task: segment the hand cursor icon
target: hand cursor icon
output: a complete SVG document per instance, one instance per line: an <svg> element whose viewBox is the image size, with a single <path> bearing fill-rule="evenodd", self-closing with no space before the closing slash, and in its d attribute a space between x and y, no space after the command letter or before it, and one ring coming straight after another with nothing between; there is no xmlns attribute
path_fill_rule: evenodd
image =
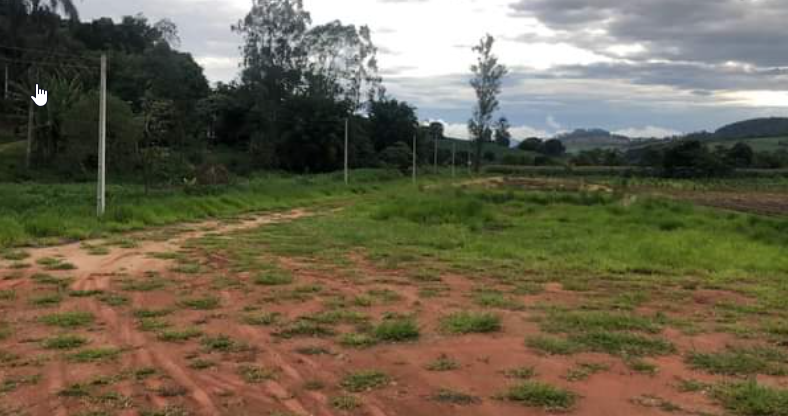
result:
<svg viewBox="0 0 788 416"><path fill-rule="evenodd" d="M47 103L48 96L47 98L47 91L38 88L38 84L36 84L36 95L31 97L37 106L42 107Z"/></svg>

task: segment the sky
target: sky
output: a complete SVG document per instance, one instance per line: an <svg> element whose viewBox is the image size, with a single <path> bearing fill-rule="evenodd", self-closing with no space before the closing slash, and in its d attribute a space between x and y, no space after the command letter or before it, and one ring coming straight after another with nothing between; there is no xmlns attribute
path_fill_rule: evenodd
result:
<svg viewBox="0 0 788 416"><path fill-rule="evenodd" d="M712 131L728 123L755 117L788 116L788 0L303 0L315 25L339 19L345 24L368 25L379 48L379 66L389 95L417 106L420 119L444 121L449 136L467 137L466 123L472 112L475 96L469 84L474 55L471 49L487 32L496 38L495 52L510 71L504 83L499 114L510 119L514 138L547 137L577 128L601 128L635 137L659 137L701 130ZM82 20L106 16L116 18L141 12L152 21L167 17L179 26L182 50L192 53L212 82L233 80L239 72L241 38L229 29L250 10L252 0L78 0Z"/></svg>

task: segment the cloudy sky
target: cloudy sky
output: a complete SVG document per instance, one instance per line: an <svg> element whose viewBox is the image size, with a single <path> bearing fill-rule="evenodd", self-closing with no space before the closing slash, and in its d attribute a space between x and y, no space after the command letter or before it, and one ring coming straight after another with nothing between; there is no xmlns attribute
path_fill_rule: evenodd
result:
<svg viewBox="0 0 788 416"><path fill-rule="evenodd" d="M511 69L503 90L501 111L515 126L514 137L545 136L580 127L599 127L635 136L663 135L707 129L750 117L788 116L788 0L303 0L317 25L337 18L345 23L368 24L381 51L380 64L388 92L419 107L419 118L444 120L455 135L466 135L464 124L471 112L475 95L468 85L470 64L475 60L470 48L487 32L497 37L497 55ZM180 27L181 49L193 53L211 81L231 81L238 73L240 38L229 29L250 9L252 0L78 0L83 20L104 16L118 17L141 12L152 20L168 17Z"/></svg>

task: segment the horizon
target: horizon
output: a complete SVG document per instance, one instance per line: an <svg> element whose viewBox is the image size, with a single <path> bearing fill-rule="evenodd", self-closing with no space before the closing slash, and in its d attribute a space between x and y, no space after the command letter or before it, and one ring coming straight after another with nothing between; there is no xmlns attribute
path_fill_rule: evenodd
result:
<svg viewBox="0 0 788 416"><path fill-rule="evenodd" d="M787 77L788 56L783 45L764 43L785 30L762 23L788 16L788 5L769 0L756 3L733 0L700 2L689 6L677 1L661 2L656 13L653 5L605 1L494 0L483 3L473 0L392 0L321 2L304 0L314 25L336 20L357 25L368 24L379 51L380 71L390 95L418 107L419 119L445 122L447 135L467 139L467 124L475 99L468 83L473 56L470 46L488 31L497 38L496 53L511 72L504 80L500 114L509 118L514 138L549 137L579 128L599 128L630 137L663 137L715 129L744 119L783 116L788 106L788 90L779 90ZM122 2L81 2L80 9L82 21L141 13L153 21L167 17L178 25L182 42L179 49L192 54L212 83L233 81L239 73L241 38L229 28L248 12L251 1L186 0ZM451 10L442 22L439 18L451 2ZM727 15L724 25L716 22ZM480 20L478 28L468 27Z"/></svg>

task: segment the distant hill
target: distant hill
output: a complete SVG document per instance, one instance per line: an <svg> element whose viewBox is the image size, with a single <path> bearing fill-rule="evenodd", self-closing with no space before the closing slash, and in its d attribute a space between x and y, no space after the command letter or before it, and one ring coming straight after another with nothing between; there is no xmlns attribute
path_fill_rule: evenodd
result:
<svg viewBox="0 0 788 416"><path fill-rule="evenodd" d="M613 134L606 130L602 129L577 129L569 133L560 134L554 138L562 142L569 152L577 152L597 148L625 148L630 145L631 139L625 136L617 135Z"/></svg>
<svg viewBox="0 0 788 416"><path fill-rule="evenodd" d="M730 124L719 129L710 137L712 140L729 139L731 140L738 139L761 138L766 137L784 137L788 136L788 118L778 118L761 118L748 120Z"/></svg>

